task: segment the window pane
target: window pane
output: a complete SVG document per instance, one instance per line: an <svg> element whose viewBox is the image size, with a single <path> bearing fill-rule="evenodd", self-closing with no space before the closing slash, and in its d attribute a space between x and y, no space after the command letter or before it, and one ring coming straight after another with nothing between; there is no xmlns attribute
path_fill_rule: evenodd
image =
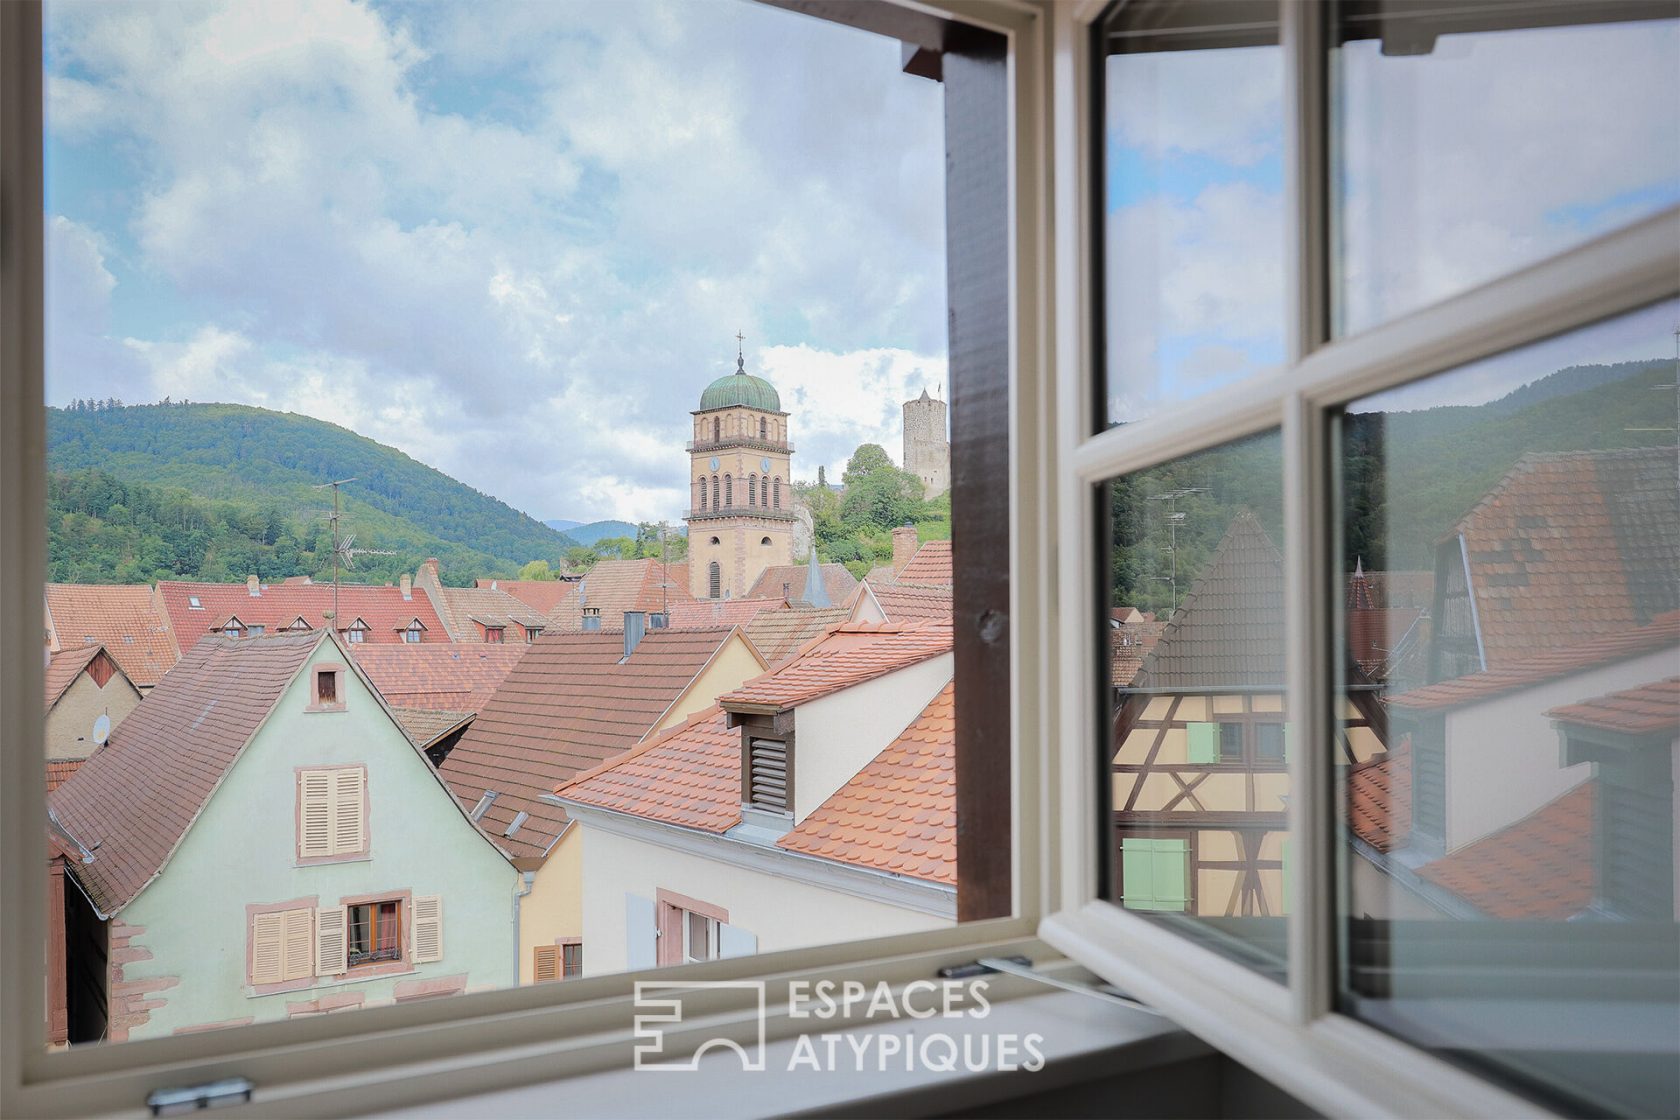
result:
<svg viewBox="0 0 1680 1120"><path fill-rule="evenodd" d="M1671 3L1417 5L1393 0L1364 0L1344 6L1332 63L1335 246L1334 319L1338 333L1357 331L1500 276L1680 202L1680 136L1675 109L1680 100L1680 22Z"/></svg>
<svg viewBox="0 0 1680 1120"><path fill-rule="evenodd" d="M1196 398L1284 360L1282 62L1277 43L1277 5L1262 1L1221 7L1240 18L1214 29L1200 23L1212 9L1193 3L1129 3L1102 26L1104 140L1102 200L1106 424L1133 422L1173 403Z"/></svg>
<svg viewBox="0 0 1680 1120"><path fill-rule="evenodd" d="M1260 729L1285 720L1281 441L1275 430L1124 477L1108 484L1112 523L1111 601L1103 619L1111 645L1112 729L1105 747L1112 771L1108 832L1114 875L1106 895L1130 910L1151 913L1185 933L1272 975L1283 975L1285 956L1283 861L1288 783L1281 755L1260 749Z"/></svg>
<svg viewBox="0 0 1680 1120"><path fill-rule="evenodd" d="M1677 303L1668 303L1353 403L1340 420L1342 577L1337 595L1346 659L1336 763L1343 813L1339 902L1346 938L1341 979L1345 1007L1395 1033L1457 1059L1498 1067L1563 1099L1569 1111L1674 1115L1680 1039L1674 778L1680 739L1680 496L1676 485Z"/></svg>

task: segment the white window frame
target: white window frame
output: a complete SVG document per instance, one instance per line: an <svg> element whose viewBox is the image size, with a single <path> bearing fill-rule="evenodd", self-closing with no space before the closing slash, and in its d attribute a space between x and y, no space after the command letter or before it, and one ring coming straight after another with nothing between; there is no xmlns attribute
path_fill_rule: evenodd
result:
<svg viewBox="0 0 1680 1120"><path fill-rule="evenodd" d="M0 1114L48 1117L136 1111L153 1087L213 1081L233 1068L256 1083L268 1109L352 1113L503 1089L515 1079L540 1080L632 1065L631 996L637 974L577 978L563 985L529 986L367 1009L355 1015L305 1017L220 1031L47 1053L45 1045L45 848L44 769L39 645L23 638L38 631L45 568L44 359L41 12L39 0L0 3L0 230L8 248L0 257L0 657L0 818L21 841L0 846L0 910L16 919L0 924ZM844 976L898 984L928 980L941 967L989 955L1054 956L1035 931L1063 889L1054 833L1057 759L1040 745L1056 742L1054 542L1052 340L1044 317L1050 310L1048 21L1033 0L891 0L919 13L934 12L1004 36L1008 43L1010 308L1011 573L1009 647L1012 681L1014 916L911 934L677 966L694 979L765 978L771 1006L786 1006L786 984ZM1043 992L1030 982L1002 978L987 993L995 1000ZM769 1037L793 1035L809 1024L773 1013ZM758 1005L744 1000L714 1005L749 1021ZM667 1045L710 1038L706 1031L667 1031Z"/></svg>
<svg viewBox="0 0 1680 1120"><path fill-rule="evenodd" d="M1079 294L1055 307L1056 463L1061 728L1064 742L1090 752L1107 732L1097 724L1099 619L1093 488L1107 480L1267 430L1282 430L1283 459L1288 691L1297 745L1330 741L1331 688L1326 589L1331 587L1327 477L1333 450L1324 418L1350 401L1680 294L1680 206L1481 286L1360 333L1331 341L1328 334L1326 5L1282 0L1281 38L1286 86L1287 360L1283 368L1143 420L1097 433L1093 316L1090 279L1102 264L1097 250L1093 163L1102 158L1092 93L1101 63L1090 44L1107 0L1079 0L1051 8L1055 148L1054 226L1056 290ZM1288 836L1297 858L1291 884L1287 987L1099 897L1098 768L1081 757L1064 758L1060 773L1061 897L1039 931L1046 941L1166 1014L1225 1053L1326 1114L1500 1116L1545 1114L1533 1101L1332 1009L1336 946L1332 893L1334 829L1328 753L1294 748L1287 762L1291 785Z"/></svg>

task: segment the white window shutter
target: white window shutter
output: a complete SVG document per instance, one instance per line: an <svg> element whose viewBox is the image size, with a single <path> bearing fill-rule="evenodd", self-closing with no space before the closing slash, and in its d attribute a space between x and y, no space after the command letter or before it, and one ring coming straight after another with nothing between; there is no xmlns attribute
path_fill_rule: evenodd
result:
<svg viewBox="0 0 1680 1120"><path fill-rule="evenodd" d="M365 851L364 770L358 767L349 767L333 771L333 799L332 852L336 855L351 855Z"/></svg>
<svg viewBox="0 0 1680 1120"><path fill-rule="evenodd" d="M626 969L631 971L656 967L658 961L657 940L658 927L654 900L626 893L626 924L627 952Z"/></svg>
<svg viewBox="0 0 1680 1120"><path fill-rule="evenodd" d="M320 976L332 976L347 972L347 912L344 906L321 907L316 913L316 952L315 973Z"/></svg>
<svg viewBox="0 0 1680 1120"><path fill-rule="evenodd" d="M443 956L443 931L442 902L440 896L415 896L412 904L413 922L412 959L414 963L433 963L441 960Z"/></svg>
<svg viewBox="0 0 1680 1120"><path fill-rule="evenodd" d="M755 955L758 950L758 940L755 934L742 928L724 923L719 924L719 957L725 958Z"/></svg>
<svg viewBox="0 0 1680 1120"><path fill-rule="evenodd" d="M257 985L279 983L284 977L284 912L266 912L253 916L251 935L251 982Z"/></svg>
<svg viewBox="0 0 1680 1120"><path fill-rule="evenodd" d="M313 976L313 912L306 907L283 912L283 932L282 977L285 981Z"/></svg>
<svg viewBox="0 0 1680 1120"><path fill-rule="evenodd" d="M328 770L303 770L299 776L301 805L298 843L299 857L305 859L325 857L333 854L333 844L331 814L333 772Z"/></svg>

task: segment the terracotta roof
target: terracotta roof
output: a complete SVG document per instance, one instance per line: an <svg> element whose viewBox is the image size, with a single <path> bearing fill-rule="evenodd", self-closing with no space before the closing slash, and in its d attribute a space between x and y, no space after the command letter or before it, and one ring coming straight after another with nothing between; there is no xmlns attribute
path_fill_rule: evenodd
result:
<svg viewBox="0 0 1680 1120"><path fill-rule="evenodd" d="M72 649L49 655L45 672L45 709L50 710L87 666L104 648L101 644Z"/></svg>
<svg viewBox="0 0 1680 1120"><path fill-rule="evenodd" d="M124 908L163 868L226 772L325 634L313 633L245 639L206 638L189 650L146 699L115 728L109 741L84 762L78 772L49 796L49 808L65 832L96 853L93 861L75 864L75 872L97 908L108 916Z"/></svg>
<svg viewBox="0 0 1680 1120"><path fill-rule="evenodd" d="M832 627L847 622L850 612L845 606L813 610L796 606L786 610L761 612L746 626L746 634L771 666L776 666L795 654L803 645Z"/></svg>
<svg viewBox="0 0 1680 1120"><path fill-rule="evenodd" d="M886 872L955 886L957 878L954 740L954 684L947 684L903 733L817 809L777 842L784 849ZM735 769L738 794L739 764Z"/></svg>
<svg viewBox="0 0 1680 1120"><path fill-rule="evenodd" d="M890 622L929 621L951 623L953 618L953 598L949 588L897 585L887 586L870 585L870 591Z"/></svg>
<svg viewBox="0 0 1680 1120"><path fill-rule="evenodd" d="M555 794L578 802L680 826L721 833L740 823L741 731L729 727L727 713L714 706L658 736L556 788Z"/></svg>
<svg viewBox="0 0 1680 1120"><path fill-rule="evenodd" d="M720 706L731 711L781 711L951 651L952 627L938 624L876 624L850 623L835 627L777 669L717 698Z"/></svg>
<svg viewBox="0 0 1680 1120"><path fill-rule="evenodd" d="M46 764L46 790L50 794L77 772L84 760L80 759L62 760L53 760L49 759Z"/></svg>
<svg viewBox="0 0 1680 1120"><path fill-rule="evenodd" d="M1546 716L1565 723L1635 735L1666 733L1670 736L1680 736L1680 678L1670 678L1631 689L1613 693L1548 711Z"/></svg>
<svg viewBox="0 0 1680 1120"><path fill-rule="evenodd" d="M934 540L923 543L911 559L897 575L897 583L950 587L953 583L952 552L952 542L948 540Z"/></svg>
<svg viewBox="0 0 1680 1120"><path fill-rule="evenodd" d="M1411 800L1412 776L1409 736L1402 738L1391 751L1349 768L1346 772L1348 823L1359 838L1381 853L1404 847L1409 841L1412 812Z"/></svg>
<svg viewBox="0 0 1680 1120"><path fill-rule="evenodd" d="M545 614L533 609L506 591L487 588L438 587L435 592L441 601L441 612L447 615L444 623L457 642L483 642L480 626L506 628L516 625L540 630L548 625Z"/></svg>
<svg viewBox="0 0 1680 1120"><path fill-rule="evenodd" d="M46 610L58 649L63 650L90 644L104 644L117 664L138 688L151 688L174 665L180 655L167 618L156 607L150 585L88 585L48 583L45 587Z"/></svg>
<svg viewBox="0 0 1680 1120"><path fill-rule="evenodd" d="M1648 625L1584 641L1572 646L1547 649L1508 663L1504 668L1488 670L1414 689L1385 699L1390 707L1412 710L1432 710L1453 708L1569 675L1594 666L1630 658L1680 643L1680 610L1657 617Z"/></svg>
<svg viewBox="0 0 1680 1120"><path fill-rule="evenodd" d="M769 566L761 573L747 592L746 598L783 598L794 601L807 601L806 587L809 575L808 564ZM831 604L839 604L849 597L858 585L858 581L843 564L830 562L819 565L823 575L823 584Z"/></svg>
<svg viewBox="0 0 1680 1120"><path fill-rule="evenodd" d="M1125 687L1132 683L1147 657L1157 644L1165 628L1165 623L1145 620L1127 623L1110 629L1111 661L1111 679L1114 686Z"/></svg>
<svg viewBox="0 0 1680 1120"><path fill-rule="evenodd" d="M1425 613L1417 608L1379 608L1350 608L1346 613L1347 637L1350 654L1367 674L1381 674L1383 667L1403 653L1402 644Z"/></svg>
<svg viewBox="0 0 1680 1120"><path fill-rule="evenodd" d="M529 580L477 579L474 587L496 589L508 593L539 614L546 615L553 611L562 601L574 593L579 585L578 581L568 580Z"/></svg>
<svg viewBox="0 0 1680 1120"><path fill-rule="evenodd" d="M694 600L689 590L686 564L663 565L657 560L600 560L578 585L578 590L564 599L548 615L550 623L559 630L580 631L583 610L599 611L603 626L622 626L622 614L628 611L656 612L671 605Z"/></svg>
<svg viewBox="0 0 1680 1120"><path fill-rule="evenodd" d="M235 617L248 626L263 625L269 635L284 630L301 616L313 630L325 629L334 599L331 583L259 585L258 595L251 595L246 585L180 581L160 581L157 588L182 651L192 648L197 641ZM337 629L342 633L359 617L367 626L365 643L401 643L401 630L417 617L426 631L422 642L446 642L449 635L427 596L416 588L405 601L399 587L340 584ZM200 602L198 609L190 605L193 597Z"/></svg>
<svg viewBox="0 0 1680 1120"><path fill-rule="evenodd" d="M1676 451L1671 448L1525 455L1449 534L1462 534L1470 566L1485 664L1493 670L1549 647L1571 644L1581 637L1624 632L1680 605L1680 507L1675 488Z"/></svg>
<svg viewBox="0 0 1680 1120"><path fill-rule="evenodd" d="M390 706L474 713L483 707L530 646L523 642L499 644L420 643L379 646L351 646L352 656Z"/></svg>
<svg viewBox="0 0 1680 1120"><path fill-rule="evenodd" d="M706 599L671 604L668 611L670 627L674 629L689 629L722 625L746 625L764 611L784 610L787 602L778 598Z"/></svg>
<svg viewBox="0 0 1680 1120"><path fill-rule="evenodd" d="M1186 691L1280 689L1284 686L1283 560L1252 513L1242 512L1232 521L1216 550L1170 620L1129 687L1138 691Z"/></svg>
<svg viewBox="0 0 1680 1120"><path fill-rule="evenodd" d="M487 789L499 795L479 823L485 832L514 857L542 856L565 824L565 812L538 798L576 775L622 753L644 738L731 636L732 628L649 631L628 660L624 660L622 634L546 631L528 649L439 769L458 800L470 811ZM501 835L521 810L530 818L512 838Z"/></svg>
<svg viewBox="0 0 1680 1120"><path fill-rule="evenodd" d="M474 718L475 713L471 711L453 711L422 708L392 707L391 711L397 722L415 745L424 750L446 735Z"/></svg>
<svg viewBox="0 0 1680 1120"><path fill-rule="evenodd" d="M1464 898L1492 918L1562 920L1583 912L1591 904L1595 891L1595 781L1587 781L1512 825L1465 846L1419 870L1422 877Z"/></svg>

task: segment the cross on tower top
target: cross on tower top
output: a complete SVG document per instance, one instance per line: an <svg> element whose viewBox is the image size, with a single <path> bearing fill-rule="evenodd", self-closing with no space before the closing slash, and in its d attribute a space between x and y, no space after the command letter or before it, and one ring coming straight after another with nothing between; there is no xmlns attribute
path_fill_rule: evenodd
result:
<svg viewBox="0 0 1680 1120"><path fill-rule="evenodd" d="M743 347L744 341L744 334L738 329L736 336L738 343L738 369L744 368L744 351Z"/></svg>

